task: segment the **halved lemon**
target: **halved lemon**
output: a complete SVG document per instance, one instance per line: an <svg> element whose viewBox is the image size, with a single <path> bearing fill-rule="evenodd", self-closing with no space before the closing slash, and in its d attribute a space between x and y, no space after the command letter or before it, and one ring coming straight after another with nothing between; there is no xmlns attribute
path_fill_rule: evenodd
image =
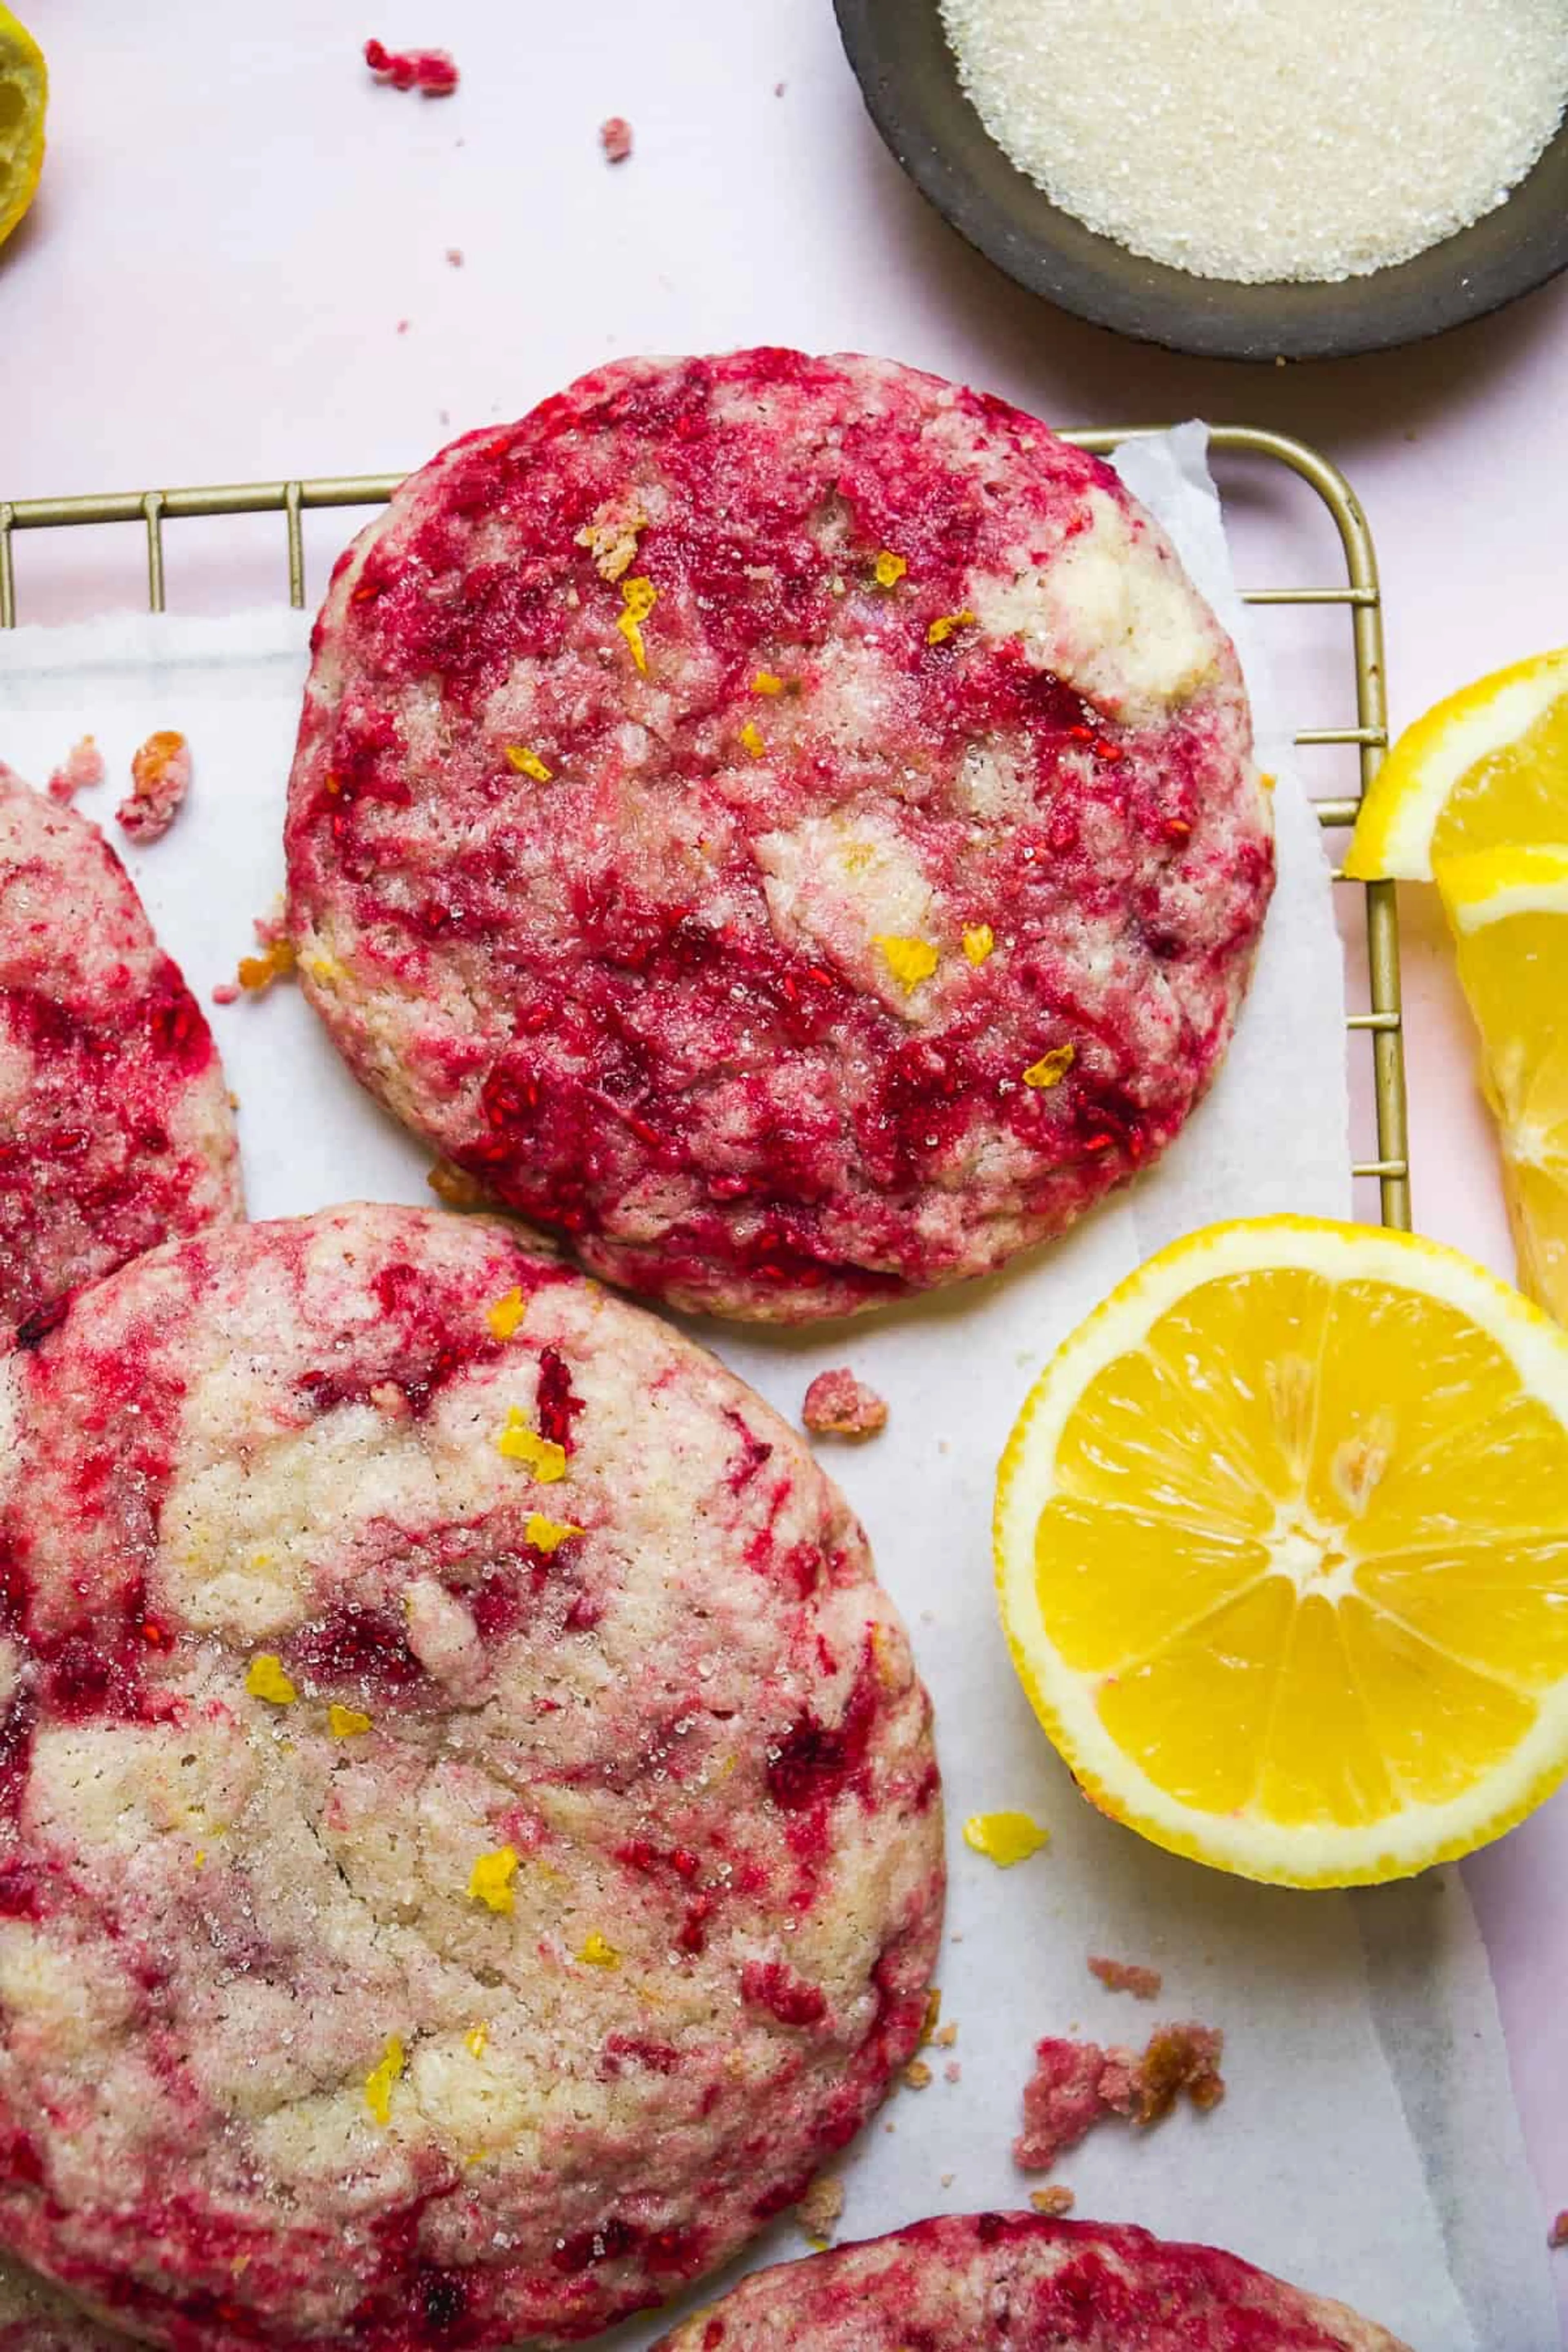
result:
<svg viewBox="0 0 1568 2352"><path fill-rule="evenodd" d="M1163 1251L1121 1285L1060 1349L1026 1402L1000 1465L994 1534L1002 1616L1016 1666L1042 1724L1092 1801L1158 1844L1242 1875L1294 1885L1351 1885L1402 1876L1494 1838L1542 1799L1568 1769L1568 1335L1482 1267L1427 1240L1374 1229L1283 1216L1208 1228Z"/></svg>
<svg viewBox="0 0 1568 2352"><path fill-rule="evenodd" d="M1542 654L1488 676L1442 701L1401 735L1365 795L1345 863L1346 875L1357 879L1431 879L1434 860L1501 845L1568 841L1568 647Z"/></svg>
<svg viewBox="0 0 1568 2352"><path fill-rule="evenodd" d="M1500 1129L1505 1186L1522 1289L1562 1322L1568 1322L1568 1032L1563 1024L1568 1000L1568 845L1490 850L1437 863L1436 877L1456 941L1458 973L1483 1041L1481 1082Z"/></svg>
<svg viewBox="0 0 1568 2352"><path fill-rule="evenodd" d="M28 31L0 0L0 246L6 239L29 207L37 185L44 160L47 78L44 55Z"/></svg>

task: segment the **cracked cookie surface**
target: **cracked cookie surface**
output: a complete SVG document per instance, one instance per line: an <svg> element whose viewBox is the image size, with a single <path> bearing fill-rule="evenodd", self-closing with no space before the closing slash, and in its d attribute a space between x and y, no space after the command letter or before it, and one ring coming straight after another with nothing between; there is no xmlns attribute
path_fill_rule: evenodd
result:
<svg viewBox="0 0 1568 2352"><path fill-rule="evenodd" d="M225 1227L155 1252L76 1298L57 1329L1 1362L5 1722L0 1743L0 2241L126 2330L176 2347L495 2346L587 2334L724 2261L857 2130L917 2042L941 1915L941 1809L927 1700L856 1521L800 1439L703 1350L483 1219L363 1205L273 1224Z"/></svg>
<svg viewBox="0 0 1568 2352"><path fill-rule="evenodd" d="M1273 882L1272 825L1235 653L1159 529L1107 467L1006 404L885 361L762 349L711 360L630 360L595 372L516 425L466 436L411 478L340 563L319 622L289 802L289 916L305 989L360 1080L499 1199L562 1232L594 1271L689 1308L798 1321L989 1271L1148 1165L1182 1127L1225 1052Z"/></svg>

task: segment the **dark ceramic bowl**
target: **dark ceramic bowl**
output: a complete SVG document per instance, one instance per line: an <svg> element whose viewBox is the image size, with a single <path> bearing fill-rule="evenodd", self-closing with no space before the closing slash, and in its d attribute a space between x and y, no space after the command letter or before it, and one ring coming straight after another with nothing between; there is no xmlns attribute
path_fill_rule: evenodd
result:
<svg viewBox="0 0 1568 2352"><path fill-rule="evenodd" d="M1340 356L1404 344L1482 316L1537 287L1568 265L1568 123L1506 203L1466 230L1398 267L1334 284L1245 284L1201 278L1133 255L1056 207L991 139L961 88L935 0L834 0L841 34L872 120L895 158L927 198L965 238L1017 281L1083 318L1131 336L1195 354L1261 361Z"/></svg>

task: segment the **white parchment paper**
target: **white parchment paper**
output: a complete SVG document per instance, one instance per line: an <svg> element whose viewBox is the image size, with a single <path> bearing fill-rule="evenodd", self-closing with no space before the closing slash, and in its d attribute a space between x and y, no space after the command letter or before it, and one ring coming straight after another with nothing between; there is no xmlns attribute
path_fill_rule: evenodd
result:
<svg viewBox="0 0 1568 2352"><path fill-rule="evenodd" d="M1012 1673L992 1605L988 1528L994 1466L1024 1393L1053 1347L1149 1251L1208 1219L1288 1209L1345 1216L1351 1208L1342 967L1322 851L1235 590L1200 425L1127 447L1119 462L1131 485L1163 518L1242 647L1259 719L1260 758L1278 776L1279 887L1241 1032L1210 1097L1160 1169L1050 1250L966 1290L804 1337L710 1326L703 1336L791 1419L814 1372L847 1360L890 1401L889 1428L869 1445L824 1454L868 1525L883 1577L905 1612L935 1703L949 1811L952 1886L941 1982L957 2047L933 2052L931 2087L901 2091L838 2167L848 2193L841 2236L870 2235L931 2212L1020 2204L1028 2186L1009 2159L1033 2040L1049 2032L1140 2042L1154 2019L1195 2016L1226 2029L1228 2099L1206 2119L1184 2111L1142 2139L1110 2125L1058 2166L1085 2213L1215 2242L1384 2320L1421 2352L1545 2352L1557 2341L1545 2260L1485 1954L1457 1874L1352 1896L1258 1889L1156 1852L1086 1808L1037 1727ZM156 726L185 730L196 761L192 801L165 842L127 856L163 937L204 999L233 969L281 885L280 814L305 658L306 617L275 611L210 622L136 616L0 636L0 757L38 782L84 729L95 732L119 781L135 745ZM427 1202L426 1156L354 1087L296 992L285 987L212 1016L241 1108L241 1139L251 1213L276 1216L355 1196ZM1005 1874L962 1846L963 1816L1005 1806L1027 1808L1053 1830L1050 1850ZM1166 1989L1152 2007L1106 1993L1085 1971L1091 1949L1161 1967ZM805 2251L788 2221L759 2239L745 2267ZM121 782L79 803L106 824ZM641 2322L606 2340L640 2347L658 2331Z"/></svg>

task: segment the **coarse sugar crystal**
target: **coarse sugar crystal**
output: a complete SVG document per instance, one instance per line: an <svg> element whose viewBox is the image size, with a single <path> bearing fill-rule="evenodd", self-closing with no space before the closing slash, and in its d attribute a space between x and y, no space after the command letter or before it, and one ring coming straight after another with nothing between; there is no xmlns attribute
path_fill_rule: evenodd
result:
<svg viewBox="0 0 1568 2352"><path fill-rule="evenodd" d="M1134 252L1199 276L1247 282L1342 280L1403 261L1449 236L1500 205L1537 161L1560 124L1568 98L1568 0L1103 0L1091 11L1073 0L940 0L963 84L994 139L1060 207Z"/></svg>

